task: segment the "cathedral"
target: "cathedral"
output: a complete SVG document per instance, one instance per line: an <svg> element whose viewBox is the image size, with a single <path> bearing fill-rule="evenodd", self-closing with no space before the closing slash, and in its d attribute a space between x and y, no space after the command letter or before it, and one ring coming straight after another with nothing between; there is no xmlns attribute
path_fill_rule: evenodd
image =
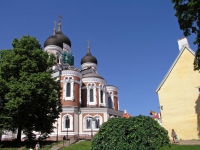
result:
<svg viewBox="0 0 200 150"><path fill-rule="evenodd" d="M119 110L118 87L111 85L107 85L106 80L102 76L98 74L98 68L97 70L98 62L96 57L92 55L89 44L87 50L86 54L80 61L81 65L81 69L74 67L74 56L71 50L71 42L69 38L61 32L61 23L58 24L58 29L54 28L53 34L47 38L44 44L44 50L49 54L55 55L56 59L56 64L53 69L52 77L56 79L60 83L61 87L60 93L60 100L62 104L62 111L57 121L54 126L55 126L54 132L50 134L53 136L57 135L60 136L66 136L79 135L77 136L85 135L92 136L99 130L100 126L110 118L123 116L123 112Z"/></svg>

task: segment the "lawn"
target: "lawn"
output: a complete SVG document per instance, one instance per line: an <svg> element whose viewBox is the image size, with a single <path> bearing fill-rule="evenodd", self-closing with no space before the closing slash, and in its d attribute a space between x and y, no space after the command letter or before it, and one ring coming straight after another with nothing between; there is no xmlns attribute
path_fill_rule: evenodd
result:
<svg viewBox="0 0 200 150"><path fill-rule="evenodd" d="M182 145L170 144L171 146L171 148L167 146L161 148L160 150L200 150L200 145ZM82 142L78 142L80 143L73 144L68 147L61 149L62 150L90 150L91 144L91 142L89 141L84 141Z"/></svg>
<svg viewBox="0 0 200 150"><path fill-rule="evenodd" d="M167 146L161 148L160 150L200 150L200 145L182 145L170 144L171 146L171 148ZM63 150L90 150L91 145L91 141L83 141L79 142L75 144L73 144L65 148L60 149ZM51 146L55 144L59 144L56 142L45 142L41 143L42 145L42 146L41 150L50 150ZM6 143L9 144L5 147L7 148L1 148L0 146L0 150L18 150L18 148L14 147L14 144L10 142L11 143ZM25 146L25 142L24 144L23 142L24 145L23 145L21 150L30 150L31 147L32 149L34 143L30 143L30 144ZM11 145L13 146L8 146Z"/></svg>

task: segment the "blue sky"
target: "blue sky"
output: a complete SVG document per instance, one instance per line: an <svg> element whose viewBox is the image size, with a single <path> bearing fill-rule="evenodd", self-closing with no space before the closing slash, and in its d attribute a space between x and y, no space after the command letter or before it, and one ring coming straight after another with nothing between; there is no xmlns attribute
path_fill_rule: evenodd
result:
<svg viewBox="0 0 200 150"><path fill-rule="evenodd" d="M120 110L126 109L132 116L141 115L149 115L149 110L160 111L159 106L158 96L155 91L169 69L179 52L177 40L183 37L183 34L179 27L177 19L174 15L173 5L170 0L155 0L151 1L147 0L143 1L137 0L100 0L62 0L56 1L50 0L46 1L36 0L32 1L22 0L18 1L4 0L0 0L0 49L8 49L13 48L11 44L14 38L20 38L24 35L29 35L37 38L43 46L45 40L53 33L54 21L58 21L58 15L63 16L62 25L62 30L64 34L70 38L72 45L72 51L75 57L75 67L81 68L80 61L87 51L87 40L90 40L91 52L98 60L98 73L106 79L108 85L116 85L119 89L119 94ZM194 35L188 38L190 47L195 51L197 46L193 45Z"/></svg>

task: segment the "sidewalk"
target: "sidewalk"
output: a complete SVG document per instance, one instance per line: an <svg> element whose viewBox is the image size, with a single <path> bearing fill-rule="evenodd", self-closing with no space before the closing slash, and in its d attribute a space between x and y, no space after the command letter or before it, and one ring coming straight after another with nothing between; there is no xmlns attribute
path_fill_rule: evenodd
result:
<svg viewBox="0 0 200 150"><path fill-rule="evenodd" d="M178 143L175 144L182 145L200 145L200 140L179 140ZM173 143L172 141L171 143Z"/></svg>

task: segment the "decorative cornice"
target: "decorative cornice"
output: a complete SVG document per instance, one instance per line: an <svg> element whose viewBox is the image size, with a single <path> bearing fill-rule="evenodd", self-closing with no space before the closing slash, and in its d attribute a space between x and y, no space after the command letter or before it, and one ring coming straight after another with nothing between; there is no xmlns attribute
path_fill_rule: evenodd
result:
<svg viewBox="0 0 200 150"><path fill-rule="evenodd" d="M59 72L54 72L56 73L52 73L51 76L53 78L58 77L59 76Z"/></svg>
<svg viewBox="0 0 200 150"><path fill-rule="evenodd" d="M118 91L118 88L114 86L108 85L106 87L107 91Z"/></svg>
<svg viewBox="0 0 200 150"><path fill-rule="evenodd" d="M106 81L102 79L93 77L89 78L83 78L82 81L83 83L88 82L93 82L104 83L102 84L106 85Z"/></svg>
<svg viewBox="0 0 200 150"><path fill-rule="evenodd" d="M72 70L63 70L61 74L61 76L68 75L76 76L80 78L81 79L82 78L82 74L79 72Z"/></svg>
<svg viewBox="0 0 200 150"><path fill-rule="evenodd" d="M63 50L61 50L63 49L59 47L54 45L48 45L50 46L46 46L44 49L44 51L48 52L49 54L49 51L54 50L56 50L60 52L61 54Z"/></svg>
<svg viewBox="0 0 200 150"><path fill-rule="evenodd" d="M88 63L84 63L81 65L83 69L88 67L92 67L97 68L97 65L95 63L87 62Z"/></svg>

